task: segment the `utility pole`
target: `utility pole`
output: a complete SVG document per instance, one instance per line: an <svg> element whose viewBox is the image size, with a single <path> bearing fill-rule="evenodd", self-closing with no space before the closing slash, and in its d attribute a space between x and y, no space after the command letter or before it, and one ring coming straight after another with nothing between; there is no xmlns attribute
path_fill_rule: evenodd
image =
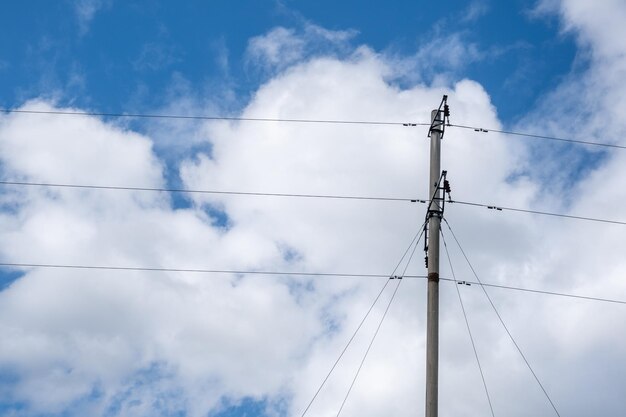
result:
<svg viewBox="0 0 626 417"><path fill-rule="evenodd" d="M426 253L426 265L428 269L427 314L426 382L426 390L425 417L438 417L438 365L439 343L439 255L440 245L439 238L444 199L441 194L442 189L441 182L444 175L441 171L441 142L445 127L444 120L448 115L447 96L444 97L438 110L433 110L431 114L431 125L429 133L430 139L430 160L429 193L431 197L427 214L427 229L428 233Z"/></svg>

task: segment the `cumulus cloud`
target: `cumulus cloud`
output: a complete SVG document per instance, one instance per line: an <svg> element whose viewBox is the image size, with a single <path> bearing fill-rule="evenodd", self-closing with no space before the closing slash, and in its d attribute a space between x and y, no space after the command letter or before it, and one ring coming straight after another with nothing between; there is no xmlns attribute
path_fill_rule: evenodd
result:
<svg viewBox="0 0 626 417"><path fill-rule="evenodd" d="M166 272L12 269L22 275L0 293L0 371L9 377L0 380L6 406L26 415L50 413L133 416L218 413L247 398L264 405L267 415L299 415L386 279L263 277L246 274L212 275ZM291 270L390 273L423 220L423 206L407 203L335 201L193 194L179 205L166 193L10 187L0 193L0 258L4 262L23 262L251 270ZM426 198L429 142L420 127L212 122L194 125L196 140L205 140L209 150L178 160L182 184L187 188ZM439 87L419 83L403 89L386 81L402 72L383 55L363 46L344 54L288 55L307 43L306 36L285 29L277 37L290 51L259 46L262 59L285 67L260 87L240 115L247 117L426 121L443 94L449 94L453 118L495 128L501 126L487 91L470 79ZM616 227L573 222L449 205L446 215L484 281L604 296L625 297L622 230ZM625 370L621 356L626 340L616 328L626 314L620 307L491 289L493 300L563 415L620 415L623 411L620 377ZM165 187L167 165L154 153L154 138L99 119L16 114L0 116L0 161L3 180ZM626 195L619 183L624 174L624 155L613 153L573 183L577 199L561 204L570 191L557 187L549 194L543 178L534 177L536 148L496 135L449 129L444 139L442 166L448 170L455 199L619 218ZM360 416L421 413L424 369L425 282L406 279L403 283L344 412ZM497 415L547 415L551 410L475 285L462 289ZM488 412L453 285L442 281L441 364L441 415L475 415ZM376 325L372 319L365 326L310 412L334 416ZM459 279L473 279L459 254L446 234ZM23 109L55 110L51 102L31 101ZM408 271L423 273L420 261ZM373 312L374 319L383 314L380 304Z"/></svg>
<svg viewBox="0 0 626 417"><path fill-rule="evenodd" d="M297 334L315 323L306 311L299 312L286 284L231 277L215 281L209 277L154 274L113 275L98 273L23 270L24 275L2 293L1 310L6 314L2 324L3 341L0 355L2 368L17 377L10 398L27 403L33 412L58 412L94 396L102 407L118 407L121 415L150 415L154 412L164 412L154 400L160 390L172 391L172 401L179 402L199 414L217 405L222 396L257 395L284 378L285 363L294 361L294 354L305 347L306 336L283 341L282 348L272 343L283 334ZM13 212L2 212L4 259L37 259L42 262L66 262L75 264L178 265L218 265L247 268L276 257L280 265L281 250L269 239L236 233L222 235L201 210L173 210L168 197L158 194L74 192L53 190L11 190L3 193L4 208L13 207ZM5 117L1 129L3 178L68 182L130 183L163 186L162 168L152 152L149 139L90 118L71 120L44 118L34 123L27 118ZM157 383L148 387L136 386L147 374L156 376ZM50 110L49 105L40 102L28 104L27 109ZM202 402L190 392L201 385ZM253 347L261 356L248 356L245 347ZM121 412L136 402L143 404L133 411ZM255 363L267 354L263 361L269 367L264 370ZM273 316L281 310L291 311L289 316ZM291 343L302 344L301 348L290 349ZM243 297L227 295L232 290ZM242 240L250 249L243 252ZM255 320L247 314L254 309ZM251 330L266 328L262 333Z"/></svg>
<svg viewBox="0 0 626 417"><path fill-rule="evenodd" d="M288 411L297 413L380 284L355 280L267 280L249 277L204 277L175 274L52 271L31 269L2 293L3 341L1 349L2 366L16 376L10 398L27 403L33 412L75 409L84 412L83 403L122 415L146 415L184 407L194 416L219 407L224 398L293 398ZM390 207L376 203L368 208L349 202L292 201L194 198L190 209L174 209L168 195L44 189L12 189L3 195L6 206L16 209L3 212L4 260L52 263L205 267L244 269L284 269L388 272L422 221L413 205ZM202 154L184 163L180 172L185 185L192 188L223 187L253 190L403 195L425 194L426 142L413 128L344 128L207 123L205 135L212 143L211 155ZM3 177L30 181L163 186L163 168L152 152L149 138L91 118L67 119L15 115L2 117ZM497 123L485 92L475 83L466 80L450 91L421 87L401 91L383 81L390 69L373 54L364 54L347 61L327 57L314 60L263 86L245 111L244 116L373 118L415 120L446 92L454 94L459 114L480 108L486 124ZM419 283L406 283L408 296L397 307L387 340L372 357L373 364L401 337L407 346L417 347L424 343L418 332L403 337L404 329L421 321L412 311ZM517 158L497 144L494 170L502 175L493 178L476 148L463 151L485 184L498 185ZM334 382L321 406L332 409L355 362L351 362ZM391 383L405 371L405 363L393 361L369 375ZM211 213L220 209L231 219L228 228L214 227ZM416 373L422 364L408 351L402 353ZM32 102L25 109L51 110L49 103ZM167 397L165 403L154 403L154 397ZM44 389L46 396L31 396Z"/></svg>

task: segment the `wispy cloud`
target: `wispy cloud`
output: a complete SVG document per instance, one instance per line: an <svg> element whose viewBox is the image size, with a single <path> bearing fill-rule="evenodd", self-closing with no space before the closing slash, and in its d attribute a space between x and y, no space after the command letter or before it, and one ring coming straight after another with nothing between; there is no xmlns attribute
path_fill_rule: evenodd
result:
<svg viewBox="0 0 626 417"><path fill-rule="evenodd" d="M474 0L467 8L462 14L461 21L468 22L473 22L479 19L488 13L490 9L490 7L487 0Z"/></svg>
<svg viewBox="0 0 626 417"><path fill-rule="evenodd" d="M346 51L351 40L356 36L357 32L352 30L334 31L306 22L301 29L277 27L265 34L250 39L246 53L246 59L248 66L254 69L272 73L279 72L289 66L308 57L319 55L326 55L332 52Z"/></svg>
<svg viewBox="0 0 626 417"><path fill-rule="evenodd" d="M85 35L89 31L90 25L96 14L98 12L104 8L109 6L112 0L74 0L74 8L79 28L80 35Z"/></svg>
<svg viewBox="0 0 626 417"><path fill-rule="evenodd" d="M467 70L477 63L488 63L503 59L509 55L532 47L527 43L522 41L504 45L485 46L476 41L472 40L467 31L450 32L442 34L439 30L435 30L432 36L421 38L414 52L410 54L396 52L392 50L381 51L385 61L390 62L394 70L390 74L390 78L395 78L411 83L421 82L430 84L449 85L464 78Z"/></svg>
<svg viewBox="0 0 626 417"><path fill-rule="evenodd" d="M166 69L176 62L180 61L177 51L177 48L164 41L162 42L152 42L144 44L137 58L133 62L133 67L137 70L142 71L146 70L157 71Z"/></svg>

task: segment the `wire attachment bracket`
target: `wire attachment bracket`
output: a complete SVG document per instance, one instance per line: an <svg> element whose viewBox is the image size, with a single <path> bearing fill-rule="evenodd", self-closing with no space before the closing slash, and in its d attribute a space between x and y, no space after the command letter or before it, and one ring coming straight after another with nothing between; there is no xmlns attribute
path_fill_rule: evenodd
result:
<svg viewBox="0 0 626 417"><path fill-rule="evenodd" d="M450 111L449 106L447 103L448 96L444 94L442 100L437 110L437 115L431 123L427 137L431 138L431 134L434 130L440 133L440 139L444 139L445 127L450 125Z"/></svg>
<svg viewBox="0 0 626 417"><path fill-rule="evenodd" d="M433 194L431 197L427 210L424 225L424 252L426 253L425 260L425 265L428 269L428 225L430 218L435 216L442 220L445 209L446 194L448 198L448 202L453 202L451 195L451 188L450 183L447 179L447 171L443 170L437 183ZM440 190L444 193L440 197Z"/></svg>

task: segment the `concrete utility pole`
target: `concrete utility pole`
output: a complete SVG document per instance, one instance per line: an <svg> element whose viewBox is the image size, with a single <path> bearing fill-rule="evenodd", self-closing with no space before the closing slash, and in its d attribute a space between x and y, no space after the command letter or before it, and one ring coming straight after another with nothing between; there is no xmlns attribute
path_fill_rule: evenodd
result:
<svg viewBox="0 0 626 417"><path fill-rule="evenodd" d="M439 239L442 211L442 200L440 183L441 177L441 167L440 152L444 126L444 110L438 110L433 110L431 114L430 148L430 167L429 194L432 198L427 215L428 219L428 237L427 256L428 278L427 311L427 337L426 360L426 392L425 417L438 417L438 368L439 338Z"/></svg>

